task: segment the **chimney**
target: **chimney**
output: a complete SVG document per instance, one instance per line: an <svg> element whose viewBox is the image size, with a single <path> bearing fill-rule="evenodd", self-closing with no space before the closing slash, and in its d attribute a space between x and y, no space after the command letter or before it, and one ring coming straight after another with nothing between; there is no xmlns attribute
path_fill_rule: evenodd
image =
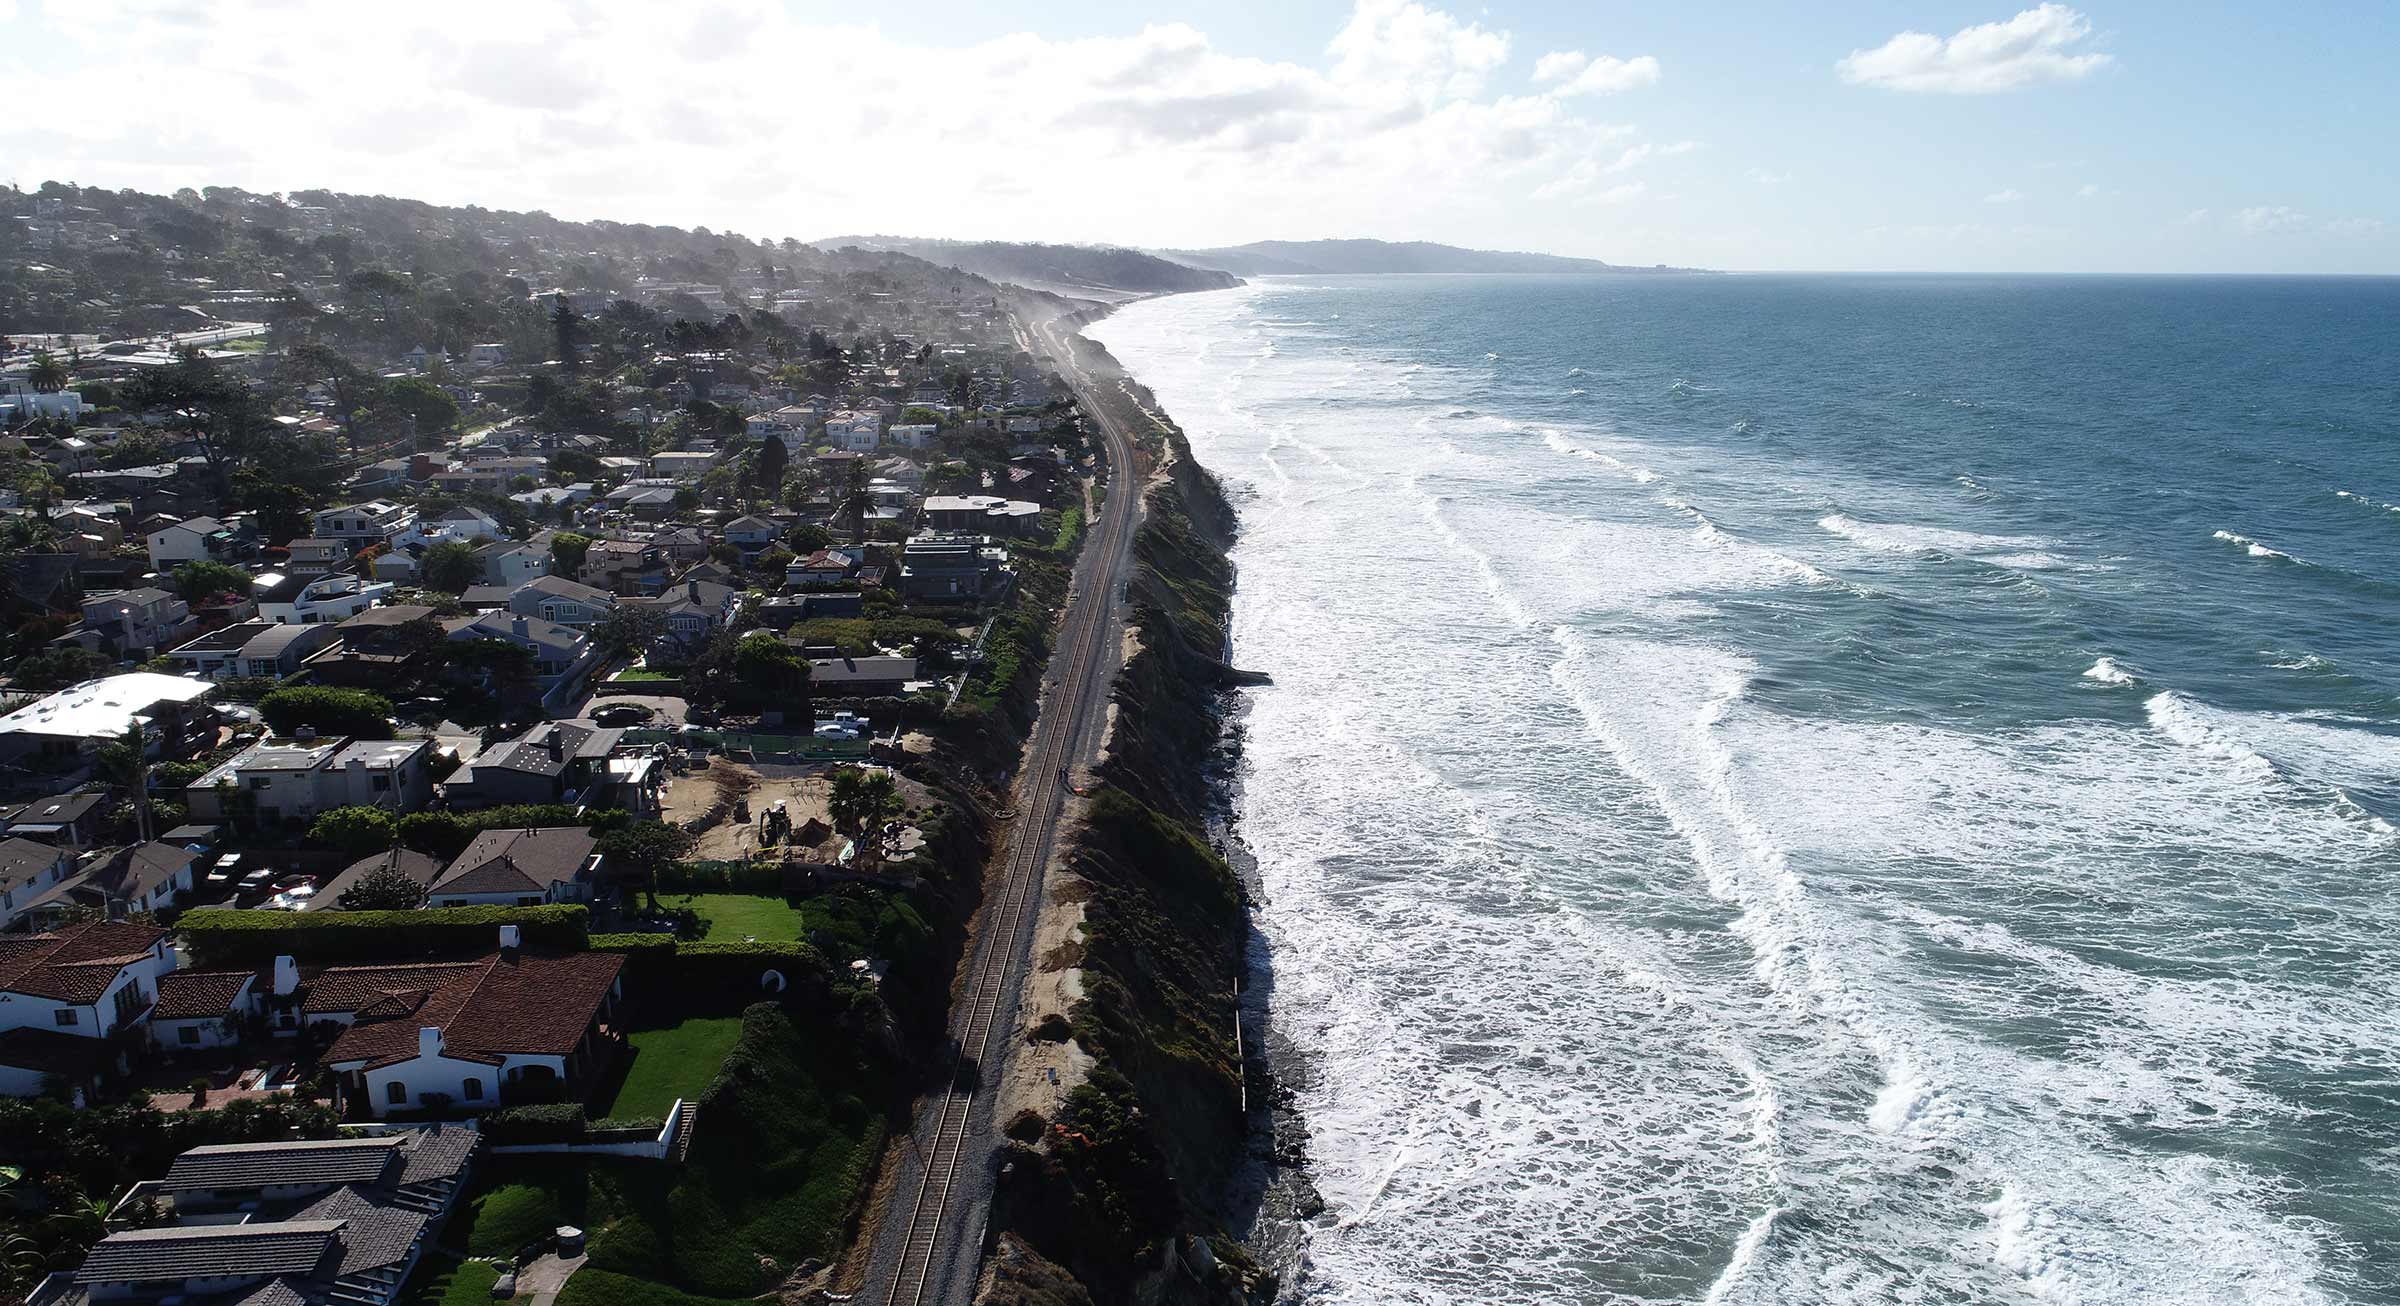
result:
<svg viewBox="0 0 2400 1306"><path fill-rule="evenodd" d="M293 735L295 741L302 744L312 744L316 739L316 733L313 727L304 724L295 728Z"/></svg>
<svg viewBox="0 0 2400 1306"><path fill-rule="evenodd" d="M526 636L529 630L528 619L522 616L515 616L512 621L512 632L519 636Z"/></svg>
<svg viewBox="0 0 2400 1306"><path fill-rule="evenodd" d="M501 951L512 953L520 947L521 934L519 926L514 924L504 924L498 927L499 943Z"/></svg>
<svg viewBox="0 0 2400 1306"><path fill-rule="evenodd" d="M547 738L547 749L552 762L560 762L564 760L563 732L554 725L549 732Z"/></svg>
<svg viewBox="0 0 2400 1306"><path fill-rule="evenodd" d="M687 582L687 594L692 601L699 602L701 597L699 587L700 583L697 579Z"/></svg>
<svg viewBox="0 0 2400 1306"><path fill-rule="evenodd" d="M273 959L272 984L273 995L277 997L290 997L296 992L299 980L295 956L281 955Z"/></svg>
<svg viewBox="0 0 2400 1306"><path fill-rule="evenodd" d="M420 1057L439 1057L443 1051L443 1037L441 1029L434 1026L420 1026L418 1044Z"/></svg>

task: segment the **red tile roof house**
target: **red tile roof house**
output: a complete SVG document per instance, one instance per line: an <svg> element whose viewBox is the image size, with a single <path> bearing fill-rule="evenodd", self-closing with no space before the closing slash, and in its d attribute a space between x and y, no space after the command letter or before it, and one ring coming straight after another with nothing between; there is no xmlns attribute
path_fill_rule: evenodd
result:
<svg viewBox="0 0 2400 1306"><path fill-rule="evenodd" d="M152 1045L170 1052L200 1052L239 1045L260 1014L260 993L264 987L255 971L177 971L161 976L157 984L157 1002L147 1023Z"/></svg>
<svg viewBox="0 0 2400 1306"><path fill-rule="evenodd" d="M49 1076L58 1075L78 1090L90 1087L96 1076L125 1070L122 1046L109 1036L144 1021L154 1005L158 981L177 966L166 930L118 922L90 922L40 934L0 936L0 1093L16 1096L40 1095Z"/></svg>
<svg viewBox="0 0 2400 1306"><path fill-rule="evenodd" d="M478 960L452 963L328 968L307 984L303 1007L308 1021L346 1024L321 1060L337 1077L337 1103L352 1112L388 1113L415 1110L475 1112L498 1107L507 1099L548 1100L550 1085L564 1086L572 1096L618 1056L617 1035L604 1027L621 995L621 956L592 952L543 957L508 948Z"/></svg>

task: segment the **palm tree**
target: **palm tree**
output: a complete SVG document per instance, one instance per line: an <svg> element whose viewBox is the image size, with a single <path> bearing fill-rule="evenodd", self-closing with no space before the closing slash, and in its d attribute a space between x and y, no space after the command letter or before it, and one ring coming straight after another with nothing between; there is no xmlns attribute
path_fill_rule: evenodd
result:
<svg viewBox="0 0 2400 1306"><path fill-rule="evenodd" d="M28 374L28 381L34 390L41 393L54 393L63 390L71 379L69 369L53 355L46 351L36 353Z"/></svg>
<svg viewBox="0 0 2400 1306"><path fill-rule="evenodd" d="M848 470L842 494L837 507L837 515L847 517L852 524L852 544L864 545L866 532L866 515L872 503L872 497L868 490L864 463L853 462Z"/></svg>
<svg viewBox="0 0 2400 1306"><path fill-rule="evenodd" d="M128 790L134 809L137 838L145 844L152 839L152 819L144 729L137 720L128 729L122 740L102 744L98 751L99 762Z"/></svg>

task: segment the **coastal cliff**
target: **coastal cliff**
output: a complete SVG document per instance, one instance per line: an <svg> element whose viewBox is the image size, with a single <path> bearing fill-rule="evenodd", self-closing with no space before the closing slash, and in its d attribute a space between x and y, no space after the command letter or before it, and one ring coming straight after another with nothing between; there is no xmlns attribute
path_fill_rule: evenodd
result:
<svg viewBox="0 0 2400 1306"><path fill-rule="evenodd" d="M1115 690L1108 742L1051 891L1062 918L1037 966L1031 1011L1053 1009L1032 1023L1031 1054L1063 1070L1057 1096L1014 1116L990 1225L993 1241L978 1299L990 1303L1225 1303L1272 1294L1272 1286L1225 1229L1224 1200L1249 1160L1251 1126L1244 1110L1243 1053L1234 1025L1249 927L1243 883L1208 839L1209 773L1219 744L1234 516L1217 484L1143 390L1126 387L1127 425L1141 435L1146 475L1117 482L1143 486L1145 519L1137 535L1131 644ZM1115 370L1095 344L1078 339L1083 355Z"/></svg>

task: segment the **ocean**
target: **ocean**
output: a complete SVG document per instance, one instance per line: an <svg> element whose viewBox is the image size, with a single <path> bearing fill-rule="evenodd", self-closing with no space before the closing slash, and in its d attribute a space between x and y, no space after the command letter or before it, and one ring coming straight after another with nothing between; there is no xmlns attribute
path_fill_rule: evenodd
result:
<svg viewBox="0 0 2400 1306"><path fill-rule="evenodd" d="M1308 1228L1291 1299L1321 1303L2400 1302L2400 315L2400 280L1665 276L1608 278L1288 278L1131 304L1090 329L1177 418L1239 509L1233 660L1275 680L1245 694L1235 818L1258 865L1272 1020L1306 1060L1299 1097L1325 1213Z"/></svg>

